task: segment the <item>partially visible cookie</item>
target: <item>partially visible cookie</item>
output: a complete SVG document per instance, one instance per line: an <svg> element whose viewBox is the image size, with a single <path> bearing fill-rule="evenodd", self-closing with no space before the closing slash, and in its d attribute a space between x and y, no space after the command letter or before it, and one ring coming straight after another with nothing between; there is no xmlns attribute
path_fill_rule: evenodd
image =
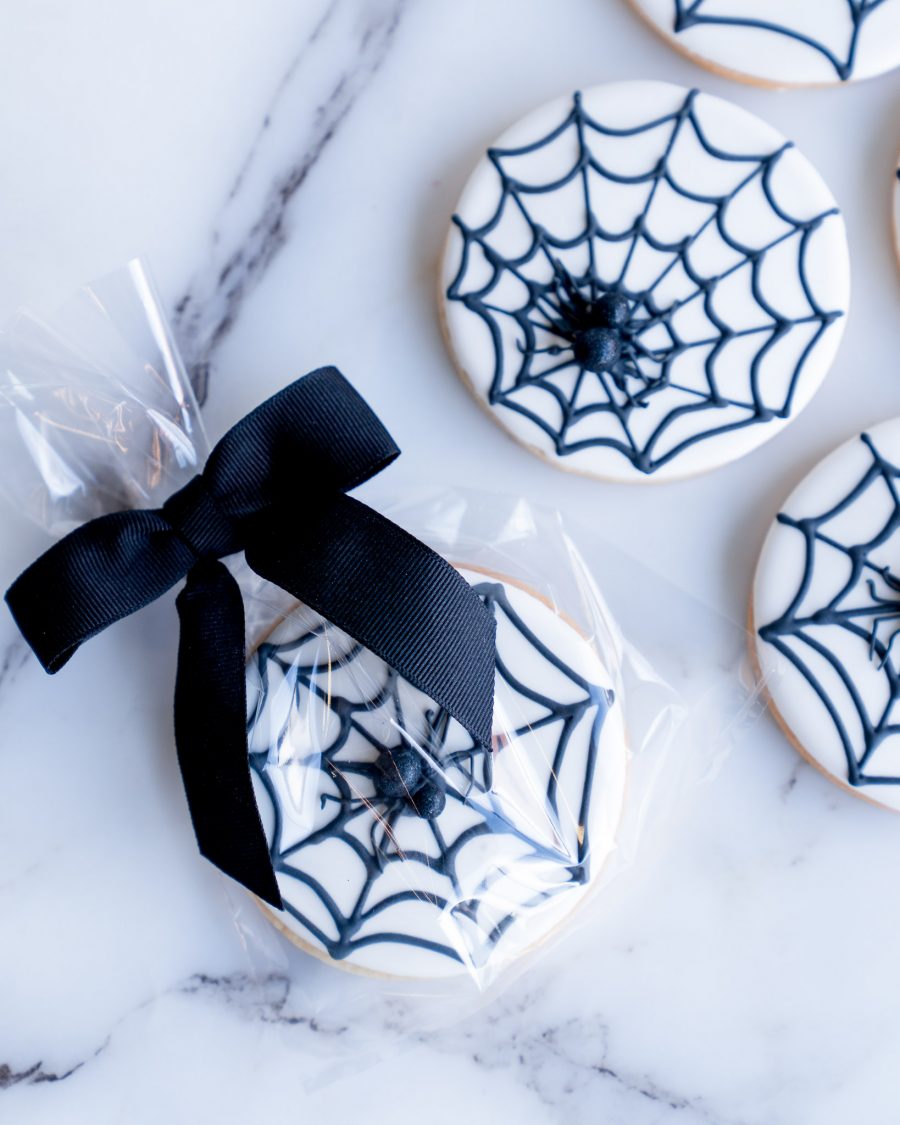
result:
<svg viewBox="0 0 900 1125"><path fill-rule="evenodd" d="M892 221L894 243L898 264L900 264L900 158L897 159L897 167L894 174L892 197Z"/></svg>
<svg viewBox="0 0 900 1125"><path fill-rule="evenodd" d="M754 583L751 608L756 659L775 712L797 749L835 782L874 802L900 811L900 489L900 418L880 424L836 449L813 470L790 496L765 540Z"/></svg>
<svg viewBox="0 0 900 1125"><path fill-rule="evenodd" d="M900 66L900 0L630 0L635 10L674 47L714 72L742 81L774 87L831 85L873 77Z"/></svg>
<svg viewBox="0 0 900 1125"><path fill-rule="evenodd" d="M497 619L497 665L493 749L475 746L461 726L371 652L311 611L302 608L285 618L251 655L247 666L251 771L285 910L267 913L294 943L337 967L391 978L440 978L464 973L492 975L562 925L590 891L614 845L622 809L628 757L621 704L595 646L535 592L494 574L462 571Z"/></svg>
<svg viewBox="0 0 900 1125"><path fill-rule="evenodd" d="M676 479L715 468L749 452L779 432L809 401L829 369L841 336L849 298L849 264L844 225L832 195L812 165L774 128L728 101L662 82L621 82L559 99L525 117L500 138L474 170L458 203L443 259L440 300L446 339L457 368L474 394L513 437L561 468L608 480Z"/></svg>

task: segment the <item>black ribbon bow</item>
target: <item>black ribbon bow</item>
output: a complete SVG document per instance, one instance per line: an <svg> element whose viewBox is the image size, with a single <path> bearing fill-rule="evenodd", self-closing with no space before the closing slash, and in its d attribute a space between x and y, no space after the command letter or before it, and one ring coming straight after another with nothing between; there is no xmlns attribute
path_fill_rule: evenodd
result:
<svg viewBox="0 0 900 1125"><path fill-rule="evenodd" d="M188 580L177 601L181 625L175 700L175 730L179 763L200 851L217 866L275 907L283 906L252 787L247 748L244 613L239 586L220 558L242 550L253 571L290 593L370 649L457 719L480 744L489 745L493 706L495 623L492 615L458 572L422 542L345 493L388 466L400 453L382 423L336 368L326 367L302 377L246 416L216 444L203 470L158 509L126 511L94 519L56 543L14 582L5 597L20 629L47 672L58 672L82 643L116 621L149 604L186 576Z"/></svg>

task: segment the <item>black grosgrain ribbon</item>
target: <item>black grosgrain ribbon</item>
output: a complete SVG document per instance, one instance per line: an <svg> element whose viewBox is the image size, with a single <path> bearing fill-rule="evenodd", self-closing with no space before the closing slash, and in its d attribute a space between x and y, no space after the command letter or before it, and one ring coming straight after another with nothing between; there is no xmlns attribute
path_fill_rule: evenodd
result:
<svg viewBox="0 0 900 1125"><path fill-rule="evenodd" d="M55 544L14 582L5 597L20 629L47 672L59 671L83 641L156 599L186 576L187 582L177 600L181 626L175 702L175 729L179 763L201 853L274 907L283 905L252 787L247 750L244 617L240 588L220 558L242 550L252 570L296 597L370 649L457 719L479 744L489 745L493 705L495 625L493 616L458 572L427 546L345 492L383 470L400 452L375 414L335 368L327 366L297 380L237 423L214 448L203 471L156 510L124 511L92 520Z"/></svg>

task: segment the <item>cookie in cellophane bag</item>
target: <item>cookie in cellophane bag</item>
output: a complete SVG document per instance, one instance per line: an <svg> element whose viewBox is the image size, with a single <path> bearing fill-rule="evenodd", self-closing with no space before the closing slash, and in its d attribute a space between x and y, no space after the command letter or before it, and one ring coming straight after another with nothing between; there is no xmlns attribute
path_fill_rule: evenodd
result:
<svg viewBox="0 0 900 1125"><path fill-rule="evenodd" d="M334 967L395 982L429 982L441 995L457 981L483 991L587 916L583 908L630 859L653 777L683 716L680 700L625 643L583 561L555 519L526 503L447 489L415 499L401 508L401 520L454 564L493 615L497 628L493 727L490 747L478 745L448 714L362 645L302 605L287 604L250 576L241 578L248 611L248 743L255 790L284 909L263 911L296 946Z"/></svg>
<svg viewBox="0 0 900 1125"><path fill-rule="evenodd" d="M611 674L592 642L534 590L498 573L460 569L498 621L493 741L487 749L383 661L318 616L299 609L279 623L249 656L250 763L285 909L276 916L283 931L300 946L342 967L393 977L443 977L468 971L492 973L554 931L585 898L614 846L624 795L628 756L622 708Z"/></svg>

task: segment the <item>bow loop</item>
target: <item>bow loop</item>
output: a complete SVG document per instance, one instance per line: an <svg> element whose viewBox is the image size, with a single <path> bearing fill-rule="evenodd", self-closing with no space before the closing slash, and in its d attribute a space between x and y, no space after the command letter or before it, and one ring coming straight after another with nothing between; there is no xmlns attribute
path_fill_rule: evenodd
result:
<svg viewBox="0 0 900 1125"><path fill-rule="evenodd" d="M382 471L399 456L399 449L375 413L335 367L324 367L302 377L259 406L228 431L211 452L202 476L220 507L235 519L257 514L264 508L276 506L285 511L296 507L297 483L301 481L313 498L350 490ZM273 428L272 418L278 418L278 425Z"/></svg>
<svg viewBox="0 0 900 1125"><path fill-rule="evenodd" d="M119 620L156 600L186 576L198 559L192 548L177 534L159 510L140 510L115 513L92 520L57 542L20 575L6 593L6 601L19 628L45 670L51 674L61 670L81 644Z"/></svg>

